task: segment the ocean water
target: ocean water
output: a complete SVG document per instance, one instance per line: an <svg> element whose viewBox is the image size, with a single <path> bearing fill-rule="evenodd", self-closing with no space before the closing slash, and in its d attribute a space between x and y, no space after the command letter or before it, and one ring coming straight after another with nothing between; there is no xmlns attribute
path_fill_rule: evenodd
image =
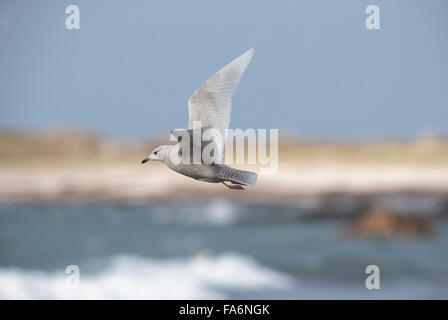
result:
<svg viewBox="0 0 448 320"><path fill-rule="evenodd" d="M346 236L348 217L305 219L303 206L245 205L222 200L201 204L116 205L110 204L66 205L0 205L0 298L5 299L129 299L314 299L381 299L385 298L412 299L448 299L448 222L442 218L433 218L436 228L434 236L417 238L369 239ZM380 290L367 290L365 284L366 277L365 268L372 264L380 267ZM79 288L68 286L66 268L69 264L79 267Z"/></svg>

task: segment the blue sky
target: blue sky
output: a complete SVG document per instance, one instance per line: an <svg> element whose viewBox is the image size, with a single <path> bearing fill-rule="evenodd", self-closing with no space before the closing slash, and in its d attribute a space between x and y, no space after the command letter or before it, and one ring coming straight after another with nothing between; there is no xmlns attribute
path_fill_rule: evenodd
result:
<svg viewBox="0 0 448 320"><path fill-rule="evenodd" d="M448 135L448 35L448 1L387 1L315 1L101 1L7 1L0 2L0 126L19 129L38 130L64 126L91 130L111 137L138 138L167 133L173 128L186 127L188 122L187 100L200 83L240 54L252 47L257 51L234 96L231 126L235 128L279 128L281 132L304 138L373 139L395 137L412 138L427 130ZM65 6L77 4L81 12L81 30L68 31L65 27ZM381 30L370 31L365 28L365 9L370 4L376 4L381 10Z"/></svg>

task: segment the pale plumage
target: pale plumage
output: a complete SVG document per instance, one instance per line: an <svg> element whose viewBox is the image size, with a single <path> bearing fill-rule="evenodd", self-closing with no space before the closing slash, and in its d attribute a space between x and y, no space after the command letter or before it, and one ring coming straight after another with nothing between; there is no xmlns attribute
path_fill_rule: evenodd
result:
<svg viewBox="0 0 448 320"><path fill-rule="evenodd" d="M188 101L189 117L189 128L192 129L194 121L200 121L202 127L211 126L219 129L223 137L222 145L225 143L225 130L229 128L230 117L232 106L232 97L245 70L249 64L254 54L254 49L250 49L217 72L207 80L201 84L199 88L195 91Z"/></svg>
<svg viewBox="0 0 448 320"><path fill-rule="evenodd" d="M222 137L222 141L215 141L223 149L225 142L225 133L229 126L231 109L232 109L232 97L244 72L251 60L254 53L254 49L250 49L242 55L234 60L216 73L211 77L200 85L190 98L188 102L189 116L189 128L194 129L195 123L199 121L201 127L213 127L218 129L221 133ZM171 154L179 152L179 144L171 145L160 146L153 150L151 154L142 161L142 163L149 161L160 161L166 164L172 170L200 181L216 183L221 182L231 189L243 189L240 185L254 185L257 180L257 174L252 172L235 169L222 164L218 164L214 163L210 164L201 163L197 164L189 163L181 163L177 164L172 161ZM225 184L230 181L232 185Z"/></svg>

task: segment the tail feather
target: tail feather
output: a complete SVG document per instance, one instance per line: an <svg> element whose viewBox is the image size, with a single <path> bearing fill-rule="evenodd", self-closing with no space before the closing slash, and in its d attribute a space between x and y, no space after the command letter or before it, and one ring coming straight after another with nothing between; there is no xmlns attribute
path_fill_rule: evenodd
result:
<svg viewBox="0 0 448 320"><path fill-rule="evenodd" d="M251 186L256 184L257 180L257 173L241 170L236 169L223 165L222 164L221 169L218 178L222 180L223 181L229 181L236 184L239 184L247 186Z"/></svg>

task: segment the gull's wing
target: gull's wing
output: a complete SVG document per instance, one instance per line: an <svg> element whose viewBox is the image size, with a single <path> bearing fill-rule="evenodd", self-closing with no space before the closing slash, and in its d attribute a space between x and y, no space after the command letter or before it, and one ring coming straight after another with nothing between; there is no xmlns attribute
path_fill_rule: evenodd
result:
<svg viewBox="0 0 448 320"><path fill-rule="evenodd" d="M254 52L254 48L249 50L220 70L206 81L202 83L198 89L193 94L188 101L189 117L189 129L193 128L193 124L196 120L201 122L200 126L211 126L219 129L223 135L223 141L225 132L229 125L232 102L232 97L244 71L250 62Z"/></svg>

